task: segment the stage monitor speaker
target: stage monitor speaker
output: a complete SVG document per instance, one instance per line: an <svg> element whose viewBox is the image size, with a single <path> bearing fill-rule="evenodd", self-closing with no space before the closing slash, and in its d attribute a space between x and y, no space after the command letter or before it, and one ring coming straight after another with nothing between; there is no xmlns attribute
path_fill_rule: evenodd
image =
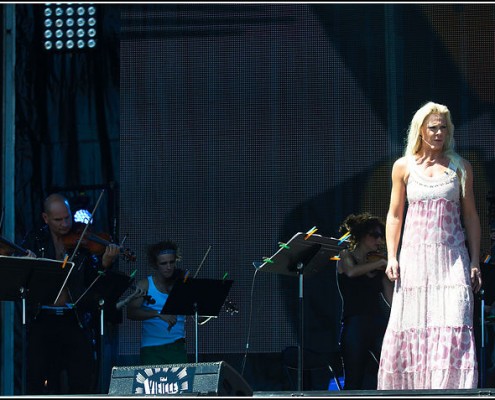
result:
<svg viewBox="0 0 495 400"><path fill-rule="evenodd" d="M253 396L253 391L249 385L238 372L225 362L217 362L182 364L125 366L112 368L111 379L108 394L118 396L127 395L154 396L158 395L223 396Z"/></svg>

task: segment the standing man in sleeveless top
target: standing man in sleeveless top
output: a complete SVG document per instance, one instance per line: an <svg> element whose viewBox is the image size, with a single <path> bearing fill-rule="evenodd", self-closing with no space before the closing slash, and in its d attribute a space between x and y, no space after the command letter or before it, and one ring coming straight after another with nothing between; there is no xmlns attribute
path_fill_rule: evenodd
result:
<svg viewBox="0 0 495 400"><path fill-rule="evenodd" d="M181 258L179 247L174 241L162 241L152 245L148 249L148 259L154 270L152 274L139 281L136 286L148 294L147 296L135 298L129 304L127 308L127 317L132 320L142 321L142 327L140 357L141 365L179 364L187 363L187 351L185 339L185 315L164 315L160 313L175 282L179 279L184 279L184 274L182 270L176 268L176 264Z"/></svg>

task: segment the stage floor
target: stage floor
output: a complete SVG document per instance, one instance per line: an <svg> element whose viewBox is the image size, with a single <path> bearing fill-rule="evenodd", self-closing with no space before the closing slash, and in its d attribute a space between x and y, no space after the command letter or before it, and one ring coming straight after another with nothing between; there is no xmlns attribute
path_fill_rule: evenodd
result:
<svg viewBox="0 0 495 400"><path fill-rule="evenodd" d="M495 388L488 388L484 389L448 390L418 390L396 391L380 391L376 390L356 391L305 391L301 392L295 391L254 391L252 397L261 398L273 397L290 399L295 397L314 398L330 398L334 397L343 398L402 398L450 398L473 397L488 397L495 396ZM68 395L50 396L46 395L42 396L0 396L0 399L13 399L17 400L24 399L62 399L66 398L77 399L89 399L93 400L98 399L119 398L148 399L152 397L184 398L191 397L214 398L222 397L225 398L237 398L238 397L231 396L218 396L214 393L209 394L205 393L189 393L180 395L150 395L146 396L136 395L104 395L100 394L90 395ZM237 396L240 398L251 396Z"/></svg>
<svg viewBox="0 0 495 400"><path fill-rule="evenodd" d="M381 398L390 397L394 398L401 397L430 398L448 398L471 397L488 397L495 396L495 388L489 388L485 389L444 390L415 390L393 391L369 390L315 391L293 392L295 391L269 392L253 392L253 397L285 397L289 398L298 397L324 397L328 398L333 397L345 398L366 397L377 397Z"/></svg>

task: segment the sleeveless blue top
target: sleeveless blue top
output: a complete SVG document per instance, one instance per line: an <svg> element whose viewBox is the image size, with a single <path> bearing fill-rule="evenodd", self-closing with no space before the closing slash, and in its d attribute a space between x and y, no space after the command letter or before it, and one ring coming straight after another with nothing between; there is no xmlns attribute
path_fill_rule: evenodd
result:
<svg viewBox="0 0 495 400"><path fill-rule="evenodd" d="M185 337L185 315L177 315L177 323L168 331L168 324L160 318L156 317L142 321L141 347L151 346L155 346L172 343L180 339ZM142 306L143 309L161 311L168 298L168 294L163 293L158 290L154 283L151 274L148 278L148 294L157 302L154 304L150 304L145 301Z"/></svg>

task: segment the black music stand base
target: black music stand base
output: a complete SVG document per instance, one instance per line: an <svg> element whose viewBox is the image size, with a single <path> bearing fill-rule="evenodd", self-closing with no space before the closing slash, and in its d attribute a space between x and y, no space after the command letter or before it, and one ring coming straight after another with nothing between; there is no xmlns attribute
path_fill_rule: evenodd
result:
<svg viewBox="0 0 495 400"><path fill-rule="evenodd" d="M299 311L299 329L298 352L298 381L297 386L300 393L303 389L303 354L304 332L304 299L303 292L304 276L303 271L304 267L302 263L296 268L298 268L299 294L299 305L298 303Z"/></svg>

